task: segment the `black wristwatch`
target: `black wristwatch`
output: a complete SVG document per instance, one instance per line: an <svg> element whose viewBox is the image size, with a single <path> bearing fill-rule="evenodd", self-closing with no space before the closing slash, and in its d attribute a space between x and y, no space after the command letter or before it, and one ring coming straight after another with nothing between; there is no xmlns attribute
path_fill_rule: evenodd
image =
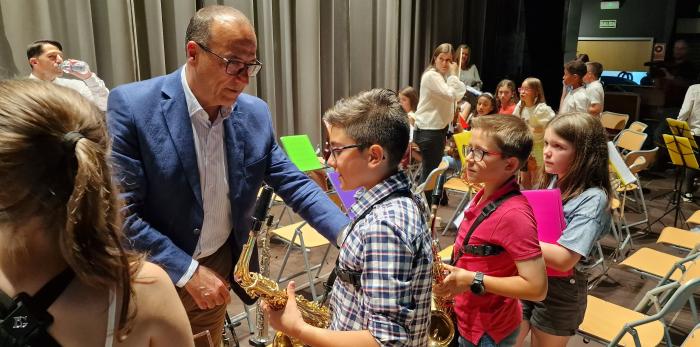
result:
<svg viewBox="0 0 700 347"><path fill-rule="evenodd" d="M485 293L485 289L483 281L484 275L482 272L476 272L472 283L470 286L471 291L476 295L481 295Z"/></svg>

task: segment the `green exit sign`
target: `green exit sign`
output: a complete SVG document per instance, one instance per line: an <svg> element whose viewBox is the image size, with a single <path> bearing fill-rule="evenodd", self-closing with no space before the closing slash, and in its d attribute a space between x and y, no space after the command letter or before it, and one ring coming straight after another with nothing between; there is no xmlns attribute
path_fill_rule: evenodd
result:
<svg viewBox="0 0 700 347"><path fill-rule="evenodd" d="M599 28L616 28L616 20L600 20L599 24Z"/></svg>
<svg viewBox="0 0 700 347"><path fill-rule="evenodd" d="M601 1L600 4L600 9L603 10L615 10L620 8L620 1Z"/></svg>

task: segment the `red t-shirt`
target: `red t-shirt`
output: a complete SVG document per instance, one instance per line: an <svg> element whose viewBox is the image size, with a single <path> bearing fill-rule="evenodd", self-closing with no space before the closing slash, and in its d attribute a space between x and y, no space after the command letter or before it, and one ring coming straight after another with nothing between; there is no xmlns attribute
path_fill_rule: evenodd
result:
<svg viewBox="0 0 700 347"><path fill-rule="evenodd" d="M479 271L489 276L502 277L514 276L518 274L515 262L531 259L541 255L535 218L527 199L520 194L506 200L487 218L475 229L469 241L470 245L492 244L502 246L505 251L495 256L476 256L464 253L458 260L455 266L475 272ZM519 299L505 297L489 293L475 295L469 290L456 296L454 309L458 320L458 328L461 336L475 345L484 333L488 333L497 343L514 331L519 325L522 319L522 311ZM483 194L483 190L476 194L470 206L465 212L465 217L459 228L455 244L453 257L457 256L457 251L461 246L471 226L486 205L508 192L519 189L514 178L497 190L490 199L475 206L473 203L479 200Z"/></svg>
<svg viewBox="0 0 700 347"><path fill-rule="evenodd" d="M498 110L498 114L513 114L516 105L517 104L513 103L508 106L503 106Z"/></svg>

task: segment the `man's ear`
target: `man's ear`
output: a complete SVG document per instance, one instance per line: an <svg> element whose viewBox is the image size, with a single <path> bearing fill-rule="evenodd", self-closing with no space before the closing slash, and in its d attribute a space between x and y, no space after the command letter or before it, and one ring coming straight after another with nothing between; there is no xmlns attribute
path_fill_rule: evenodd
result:
<svg viewBox="0 0 700 347"><path fill-rule="evenodd" d="M29 64L33 66L34 65L38 64L38 59L35 57L33 57L29 59Z"/></svg>
<svg viewBox="0 0 700 347"><path fill-rule="evenodd" d="M192 60L196 59L197 53L197 43L193 41L188 41L186 44L186 54L188 62L191 58Z"/></svg>

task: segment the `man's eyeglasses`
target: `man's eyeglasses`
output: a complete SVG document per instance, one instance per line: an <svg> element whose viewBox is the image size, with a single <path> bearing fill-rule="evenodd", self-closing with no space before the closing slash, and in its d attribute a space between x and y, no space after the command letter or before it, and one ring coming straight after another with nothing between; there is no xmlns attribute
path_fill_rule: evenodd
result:
<svg viewBox="0 0 700 347"><path fill-rule="evenodd" d="M238 76L245 71L249 77L255 77L262 67L262 63L256 58L255 63L246 63L238 60L225 58L217 54L212 51L206 46L198 42L197 43L200 47L207 52L221 59L226 63L225 71L228 75Z"/></svg>
<svg viewBox="0 0 700 347"><path fill-rule="evenodd" d="M337 161L337 156L339 156L341 152L347 149L356 148L363 148L363 146L359 144L354 144L338 147L331 147L330 144L327 144L325 151L329 153L328 157L326 157L326 163L327 163L331 156L332 156L335 161Z"/></svg>
<svg viewBox="0 0 700 347"><path fill-rule="evenodd" d="M485 155L492 155L496 156L497 155L502 157L503 153L497 152L491 152L485 151L479 148L475 148L471 146L464 146L463 148L463 152L464 158L467 158L470 154L472 155L475 162L479 162L482 161Z"/></svg>

